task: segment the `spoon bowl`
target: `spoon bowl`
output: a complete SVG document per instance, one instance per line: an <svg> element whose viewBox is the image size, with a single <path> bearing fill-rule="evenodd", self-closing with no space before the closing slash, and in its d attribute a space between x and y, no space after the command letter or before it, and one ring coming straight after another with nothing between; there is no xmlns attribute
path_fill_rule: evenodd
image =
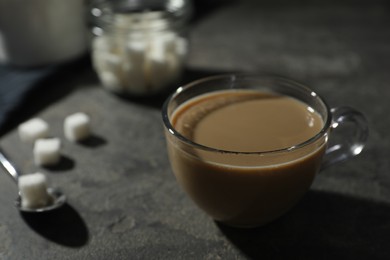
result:
<svg viewBox="0 0 390 260"><path fill-rule="evenodd" d="M15 203L17 208L21 211L23 212L27 212L31 213L36 212L45 212L53 210L63 206L64 203L66 203L66 197L60 190L52 188L47 188L47 192L50 198L49 202L46 206L38 208L33 208L23 207L22 204L22 200L20 194L17 198Z"/></svg>
<svg viewBox="0 0 390 260"><path fill-rule="evenodd" d="M66 201L66 197L60 190L52 188L47 188L47 192L50 198L50 200L48 204L42 207L36 208L28 208L22 206L22 199L19 191L19 194L16 200L16 206L20 211L25 212L34 213L43 212L47 212L58 208L64 205ZM0 149L0 164L4 169L12 178L17 185L19 180L20 173L11 161L10 161L1 148Z"/></svg>

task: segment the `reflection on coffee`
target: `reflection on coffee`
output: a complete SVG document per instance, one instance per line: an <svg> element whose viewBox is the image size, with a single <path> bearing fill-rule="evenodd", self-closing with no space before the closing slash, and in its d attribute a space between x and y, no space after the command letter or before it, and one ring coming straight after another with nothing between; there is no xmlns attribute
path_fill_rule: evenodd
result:
<svg viewBox="0 0 390 260"><path fill-rule="evenodd" d="M218 152L186 146L178 142L168 142L168 149L174 172L178 180L196 203L217 220L237 226L253 226L266 223L281 215L295 204L310 186L319 167L326 143L325 136L297 151L261 154L257 153L248 154L248 152L261 152L285 149L305 142L320 132L324 124L322 117L308 105L290 97L251 90L239 90L235 89L213 92L193 98L180 106L171 115L170 120L176 131L188 139L198 144L224 151ZM237 153L225 153L231 151Z"/></svg>

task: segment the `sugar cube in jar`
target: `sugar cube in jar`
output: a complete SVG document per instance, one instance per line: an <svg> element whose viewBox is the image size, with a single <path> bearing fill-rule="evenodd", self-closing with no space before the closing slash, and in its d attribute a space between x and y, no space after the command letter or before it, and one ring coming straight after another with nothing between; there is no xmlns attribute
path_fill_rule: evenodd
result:
<svg viewBox="0 0 390 260"><path fill-rule="evenodd" d="M176 2L166 0L157 2L136 0L131 2L127 1L100 1L93 5L90 10L93 19L92 35L92 58L93 66L104 88L115 93L136 96L142 96L156 94L164 91L179 80L183 72L188 51L188 38L186 37L188 21L192 10L191 2L187 0Z"/></svg>

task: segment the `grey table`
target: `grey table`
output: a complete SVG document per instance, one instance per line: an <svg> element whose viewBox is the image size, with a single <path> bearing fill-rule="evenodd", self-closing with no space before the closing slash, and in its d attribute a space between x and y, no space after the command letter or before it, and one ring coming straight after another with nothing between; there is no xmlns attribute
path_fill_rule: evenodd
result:
<svg viewBox="0 0 390 260"><path fill-rule="evenodd" d="M192 44L184 82L204 76L235 71L252 72L265 71L285 75L306 83L327 99L331 106L348 105L359 109L367 116L370 128L370 137L365 150L359 157L327 169L318 175L312 188L298 205L287 214L269 225L257 229L243 230L226 227L215 222L194 206L178 186L168 164L160 112L160 107L166 95L145 99L122 99L103 90L88 61L57 68L37 81L34 91L28 91L19 104L9 114L0 142L3 147L24 172L42 171L47 175L51 184L62 188L68 197L68 204L58 211L42 215L20 214L13 205L16 189L10 178L0 174L0 259L298 259L390 259L390 195L389 134L390 122L388 118L390 91L390 32L389 5L384 1L217 1L193 22L190 35ZM63 156L60 164L52 169L35 167L32 160L32 147L19 141L14 127L31 116L39 116L50 123L52 135L63 138ZM93 136L88 142L81 144L68 143L63 137L62 122L65 116L82 110L92 116Z"/></svg>

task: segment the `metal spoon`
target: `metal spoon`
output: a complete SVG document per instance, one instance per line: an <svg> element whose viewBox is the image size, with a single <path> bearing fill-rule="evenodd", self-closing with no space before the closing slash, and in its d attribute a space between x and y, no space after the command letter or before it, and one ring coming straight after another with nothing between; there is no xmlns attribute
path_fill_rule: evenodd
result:
<svg viewBox="0 0 390 260"><path fill-rule="evenodd" d="M56 189L51 188L47 188L48 195L50 196L50 203L44 207L36 208L30 208L22 207L20 192L16 200L16 206L20 211L25 212L45 212L53 210L58 208L62 206L66 201L66 196L60 191ZM0 162L2 166L5 170L12 178L17 185L20 173L7 157L0 147Z"/></svg>

